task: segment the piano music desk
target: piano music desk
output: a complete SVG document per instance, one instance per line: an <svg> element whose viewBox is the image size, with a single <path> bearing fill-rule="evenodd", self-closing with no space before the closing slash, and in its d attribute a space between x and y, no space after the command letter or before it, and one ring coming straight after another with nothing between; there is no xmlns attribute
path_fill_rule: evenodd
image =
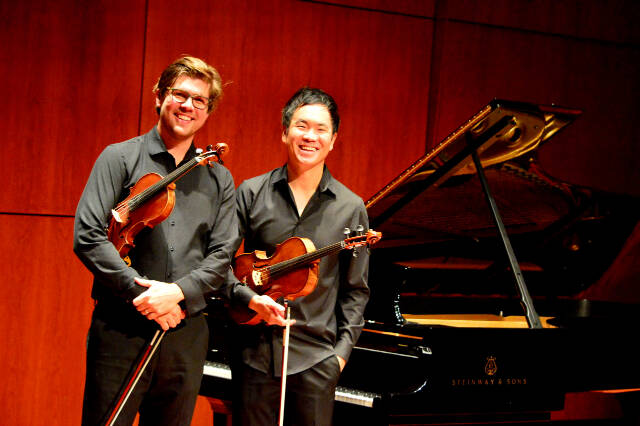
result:
<svg viewBox="0 0 640 426"><path fill-rule="evenodd" d="M424 315L402 314L407 321L424 325L441 325L455 327L488 328L529 328L525 316L503 316L488 314L457 314L435 315ZM544 328L556 328L547 322L553 317L539 317Z"/></svg>

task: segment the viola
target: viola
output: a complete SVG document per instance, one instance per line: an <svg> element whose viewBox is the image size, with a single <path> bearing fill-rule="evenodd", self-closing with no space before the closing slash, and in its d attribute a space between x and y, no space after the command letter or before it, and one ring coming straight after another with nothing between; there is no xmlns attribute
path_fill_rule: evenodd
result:
<svg viewBox="0 0 640 426"><path fill-rule="evenodd" d="M197 166L207 162L211 167L215 161L223 165L222 156L228 152L228 146L224 143L219 143L213 148L210 144L205 152L198 148L196 156L163 178L157 173L150 173L141 177L131 189L128 197L111 210L111 219L107 232L107 236L129 267L131 263L127 253L134 247L135 236L146 227L152 228L167 218L170 214L175 204L175 182Z"/></svg>
<svg viewBox="0 0 640 426"><path fill-rule="evenodd" d="M114 245L129 267L131 263L127 254L134 245L134 238L145 227L151 228L161 222L169 216L175 204L175 182L197 166L206 162L212 167L215 162L223 164L221 157L229 150L226 143L218 143L214 150L211 145L207 146L207 153L198 148L196 156L164 178L154 173L147 174L140 178L131 189L128 197L120 203L111 211L112 217L107 232L108 238ZM142 374L163 338L166 332L158 329L154 335L143 349L124 382L112 405L105 415L105 419L101 424L107 426L113 426Z"/></svg>
<svg viewBox="0 0 640 426"><path fill-rule="evenodd" d="M371 230L363 233L360 225L358 234L317 250L310 238L292 237L277 246L272 256L267 257L266 252L259 250L249 253L240 254L234 260L233 268L237 279L260 295L267 295L276 300L282 297L290 301L308 294L314 290L317 283L320 258L347 249L353 249L360 246L375 244L382 237L381 233ZM233 319L240 324L254 325L260 322L256 313L237 309L231 309L230 314ZM345 235L351 232L347 227Z"/></svg>

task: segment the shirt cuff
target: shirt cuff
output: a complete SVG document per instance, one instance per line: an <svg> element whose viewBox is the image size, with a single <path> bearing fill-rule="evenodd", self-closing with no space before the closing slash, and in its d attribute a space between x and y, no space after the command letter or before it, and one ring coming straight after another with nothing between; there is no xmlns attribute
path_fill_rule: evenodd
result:
<svg viewBox="0 0 640 426"><path fill-rule="evenodd" d="M125 298L127 302L127 303L131 304L135 298L142 294L143 292L147 290L148 289L144 287L139 285L134 281L132 285L125 291Z"/></svg>
<svg viewBox="0 0 640 426"><path fill-rule="evenodd" d="M176 283L182 291L184 296L183 307L186 308L187 316L193 316L204 309L206 306L206 302L201 290L197 284L187 276L179 279Z"/></svg>
<svg viewBox="0 0 640 426"><path fill-rule="evenodd" d="M237 283L233 289L233 293L232 297L234 304L236 304L248 307L250 301L257 293L247 286L239 283Z"/></svg>
<svg viewBox="0 0 640 426"><path fill-rule="evenodd" d="M342 358L346 361L348 361L353 348L353 345L352 345L343 339L343 340L338 341L334 349L336 354Z"/></svg>

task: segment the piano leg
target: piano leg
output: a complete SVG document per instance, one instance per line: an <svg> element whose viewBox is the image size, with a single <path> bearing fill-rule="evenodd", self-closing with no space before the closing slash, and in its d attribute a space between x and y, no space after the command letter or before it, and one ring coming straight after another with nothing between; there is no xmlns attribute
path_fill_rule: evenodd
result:
<svg viewBox="0 0 640 426"><path fill-rule="evenodd" d="M636 391L629 392L624 392L616 394L617 400L619 401L622 411L623 417L627 423L625 424L634 425L640 425L640 411L638 408L640 405L640 391Z"/></svg>

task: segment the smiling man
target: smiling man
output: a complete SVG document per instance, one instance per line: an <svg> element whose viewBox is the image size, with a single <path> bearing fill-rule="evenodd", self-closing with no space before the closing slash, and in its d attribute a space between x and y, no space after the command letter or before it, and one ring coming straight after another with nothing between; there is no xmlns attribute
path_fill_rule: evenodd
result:
<svg viewBox="0 0 640 426"><path fill-rule="evenodd" d="M280 243L293 236L310 238L317 249L345 239L344 228L354 229L360 224L367 230L368 220L363 201L330 174L324 162L336 143L340 120L336 103L331 96L319 89L301 88L287 103L282 112L282 140L287 150L287 163L281 167L242 183L237 191L240 238L244 238L244 251L264 250L270 255ZM356 257L350 251L323 257L320 262L317 286L313 292L290 303L293 324L290 333L285 419L288 425L331 425L335 388L340 374L363 327L363 312L369 296L367 283L368 254L366 249L359 248ZM282 359L282 328L263 324L241 327L234 333L238 359L232 368L235 384L233 423L240 425L274 425L278 421ZM243 302L247 303L250 296L245 294Z"/></svg>
<svg viewBox="0 0 640 426"><path fill-rule="evenodd" d="M154 89L156 110L159 116L157 124L147 133L124 142L108 145L97 159L78 205L75 218L74 251L94 276L92 295L95 305L88 337L86 375L82 425L102 425L112 412L113 403L137 357L159 328L167 332L117 419L117 425L132 424L136 414L140 412L140 425L190 425L197 395L200 387L209 334L203 311L208 296L214 293L229 298L231 289L225 282L237 237L234 182L228 170L219 164L195 167L175 183L175 204L169 216L155 227L142 230L135 238L135 246L129 253L132 265L127 265L107 237L106 229L114 207L129 195L131 187L150 172L164 177L196 156L194 137L206 122L222 93L221 79L217 71L199 58L183 57L167 67L162 73ZM284 309L271 301L274 312L279 315Z"/></svg>

